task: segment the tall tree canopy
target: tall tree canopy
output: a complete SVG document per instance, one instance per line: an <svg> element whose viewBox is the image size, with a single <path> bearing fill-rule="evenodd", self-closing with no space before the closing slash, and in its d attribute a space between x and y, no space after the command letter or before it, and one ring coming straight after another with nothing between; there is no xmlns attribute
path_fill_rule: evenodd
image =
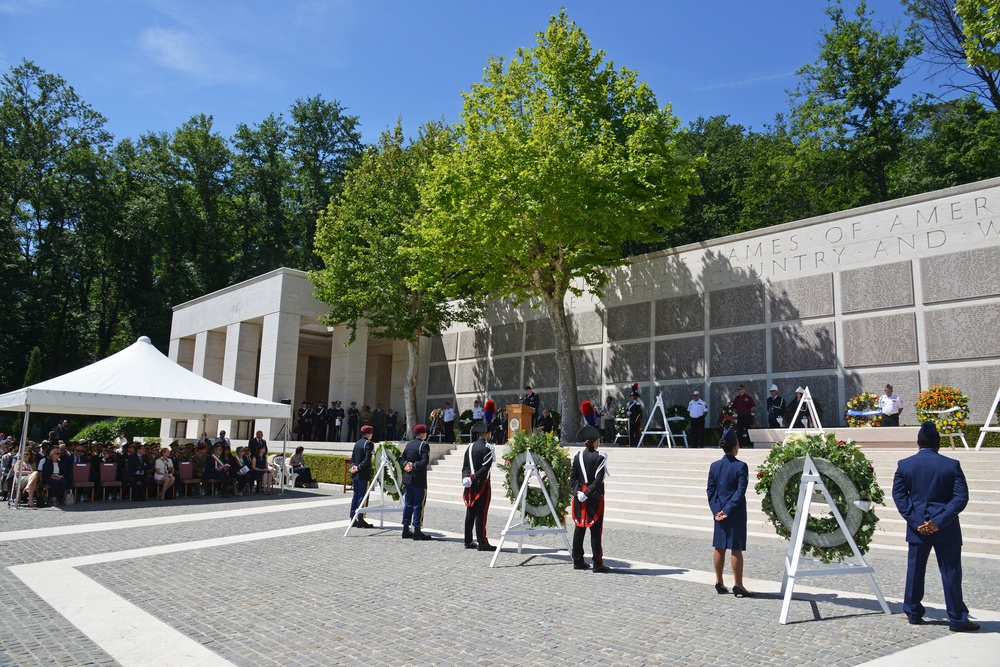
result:
<svg viewBox="0 0 1000 667"><path fill-rule="evenodd" d="M419 422L416 404L417 375L419 364L419 338L438 335L457 318L468 321L476 317L461 300L449 304L450 293L443 288L453 279L453 269L433 254L405 252L412 243L416 221L424 209L418 189L434 159L452 149L451 131L438 122L424 125L417 139L406 146L400 122L392 132L383 132L377 146L370 147L347 177L342 193L321 216L317 225L316 252L324 267L309 274L317 297L330 306L330 312L321 319L328 325L346 324L351 330L351 343L362 320L374 337L406 341L408 352L408 370L404 393L408 429ZM407 281L422 271L425 280L415 289Z"/></svg>
<svg viewBox="0 0 1000 667"><path fill-rule="evenodd" d="M431 211L420 226L423 246L467 270L463 276L483 294L520 301L536 296L547 310L554 333L563 415L577 413L577 387L564 301L568 292L579 292L583 280L598 292L607 282L606 268L621 264L624 245L662 239L663 229L679 223L678 212L697 185L694 165L677 150L678 122L668 107L661 109L652 91L629 69L616 70L602 51L594 51L584 32L561 11L537 37L536 47L519 49L513 59L490 58L482 81L466 93L458 129L460 140L454 151L439 161L423 192ZM485 259L494 258L487 271L481 270ZM573 421L563 423L572 434Z"/></svg>
<svg viewBox="0 0 1000 667"><path fill-rule="evenodd" d="M1000 70L1000 0L957 0L955 10L964 23L963 28L966 37L965 48L968 61L973 67L983 67L994 72Z"/></svg>

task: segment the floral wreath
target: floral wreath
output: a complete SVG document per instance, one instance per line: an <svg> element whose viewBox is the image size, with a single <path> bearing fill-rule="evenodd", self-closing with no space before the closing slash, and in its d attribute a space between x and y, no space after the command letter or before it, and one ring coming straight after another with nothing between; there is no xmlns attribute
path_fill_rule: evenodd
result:
<svg viewBox="0 0 1000 667"><path fill-rule="evenodd" d="M682 417L684 421L671 421L665 424L671 432L677 434L684 433L687 429L689 425L689 417L686 407L677 404L665 407L664 411L667 418Z"/></svg>
<svg viewBox="0 0 1000 667"><path fill-rule="evenodd" d="M872 504L866 509L861 509L860 525L853 538L862 555L869 550L878 519L874 509L875 504L884 505L884 492L878 484L873 465L854 441L837 441L832 433L807 435L796 433L788 436L783 443L775 445L758 470L755 489L762 498L762 510L778 535L786 539L791 539L790 525L786 527L778 517L772 495L772 484L782 467L808 454L814 459L828 462L840 470L855 487L861 500ZM812 555L825 563L852 557L854 553L847 542L832 546L819 546L805 542L802 547L802 556ZM829 476L821 472L821 476L842 517L848 517L849 507L845 491ZM821 537L840 529L835 517L810 515L806 527ZM784 488L784 504L793 516L796 509L801 477L794 475Z"/></svg>
<svg viewBox="0 0 1000 667"><path fill-rule="evenodd" d="M538 460L539 467L543 472L543 478L547 478L550 468L556 479L552 480L546 479L557 513L564 523L571 496L569 481L571 462L566 449L549 433L537 431L527 432L520 429L508 443L499 467L505 473L504 486L506 496L512 504L516 500L520 485L520 479L512 480L512 477L518 477L522 470L513 470L512 464L523 452L530 451L535 459L544 459L545 464ZM555 523L548 509L543 493L535 487L529 487L526 499L526 506L542 507L546 509L538 515L527 512L526 518L532 527L555 527ZM558 494L551 493L556 485L558 489Z"/></svg>
<svg viewBox="0 0 1000 667"><path fill-rule="evenodd" d="M864 392L852 398L846 403L845 410L845 415L848 427L877 427L881 425L881 412L879 404L879 395L871 392ZM867 415L855 415L847 414L852 411L864 413L877 411L879 414Z"/></svg>
<svg viewBox="0 0 1000 667"><path fill-rule="evenodd" d="M406 488L403 483L402 469L399 462L401 457L401 453L398 447L392 442L385 441L376 444L373 452L372 463L376 471L381 462L381 454L383 449L389 459L389 464L399 483L399 487L394 483L392 475L387 472L384 476L384 482L383 491L394 501L398 501Z"/></svg>
<svg viewBox="0 0 1000 667"><path fill-rule="evenodd" d="M916 402L916 412L919 422L933 422L941 434L960 433L969 414L968 406L969 400L967 396L953 387L942 385L933 385L921 392ZM959 409L949 412L944 412L956 407Z"/></svg>
<svg viewBox="0 0 1000 667"><path fill-rule="evenodd" d="M733 428L737 420L737 414L731 400L723 407L718 420L718 426L723 429Z"/></svg>

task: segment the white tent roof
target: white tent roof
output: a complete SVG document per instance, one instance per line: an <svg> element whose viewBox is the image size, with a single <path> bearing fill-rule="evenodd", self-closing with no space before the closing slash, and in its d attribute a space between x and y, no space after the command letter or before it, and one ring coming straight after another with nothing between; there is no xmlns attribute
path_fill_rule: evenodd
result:
<svg viewBox="0 0 1000 667"><path fill-rule="evenodd" d="M290 418L291 406L261 399L226 388L191 372L172 361L153 346L148 337L142 336L131 346L102 360L80 369L26 388L0 395L0 410L23 411L28 407L33 412L63 414L76 414L184 419L191 418L225 419L232 418Z"/></svg>

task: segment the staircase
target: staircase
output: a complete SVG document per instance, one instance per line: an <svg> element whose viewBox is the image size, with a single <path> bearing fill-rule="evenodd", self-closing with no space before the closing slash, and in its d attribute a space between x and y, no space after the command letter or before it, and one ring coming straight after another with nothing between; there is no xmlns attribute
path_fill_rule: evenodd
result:
<svg viewBox="0 0 1000 667"><path fill-rule="evenodd" d="M606 479L606 522L669 527L703 534L713 530L705 489L709 465L721 456L720 449L668 449L607 447L611 476ZM970 502L961 516L964 543L963 555L1000 559L1000 449L952 450L942 447L941 453L960 460L970 488ZM866 455L873 464L886 497L886 506L877 509L879 521L872 547L895 549L905 548L905 524L891 500L891 484L898 460L916 452L916 446L903 449L865 448ZM459 445L433 464L428 475L428 499L462 506L461 468L467 445ZM761 498L754 490L757 469L769 453L767 449L742 449L738 456L750 466L750 488L748 492L748 530L754 536L777 537L761 510ZM507 516L511 507L503 489L503 472L494 468L492 509Z"/></svg>

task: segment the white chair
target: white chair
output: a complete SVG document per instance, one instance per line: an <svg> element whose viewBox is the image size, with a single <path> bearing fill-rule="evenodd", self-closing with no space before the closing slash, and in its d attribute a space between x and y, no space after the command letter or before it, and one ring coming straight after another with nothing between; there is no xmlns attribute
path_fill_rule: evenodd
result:
<svg viewBox="0 0 1000 667"><path fill-rule="evenodd" d="M286 463L285 457L279 455L274 457L271 462L272 474L277 486L285 488L294 488L298 475L297 473L292 472L291 466Z"/></svg>

